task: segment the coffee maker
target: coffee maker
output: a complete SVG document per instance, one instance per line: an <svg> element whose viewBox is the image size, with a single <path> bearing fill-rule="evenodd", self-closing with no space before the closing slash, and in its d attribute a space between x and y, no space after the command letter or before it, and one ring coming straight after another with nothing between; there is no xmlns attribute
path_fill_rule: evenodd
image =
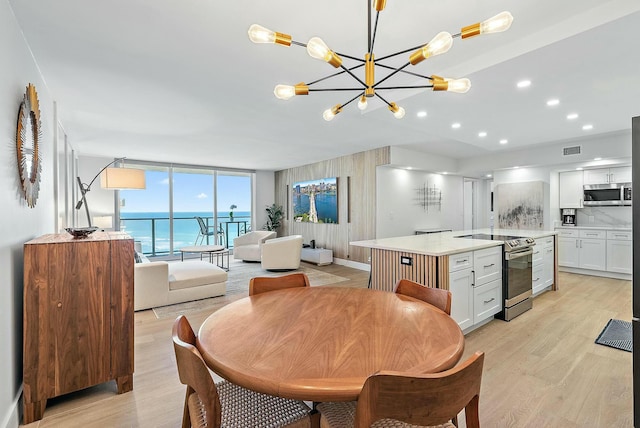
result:
<svg viewBox="0 0 640 428"><path fill-rule="evenodd" d="M576 226L576 210L574 209L568 209L564 208L566 209L562 209L562 225L565 226Z"/></svg>

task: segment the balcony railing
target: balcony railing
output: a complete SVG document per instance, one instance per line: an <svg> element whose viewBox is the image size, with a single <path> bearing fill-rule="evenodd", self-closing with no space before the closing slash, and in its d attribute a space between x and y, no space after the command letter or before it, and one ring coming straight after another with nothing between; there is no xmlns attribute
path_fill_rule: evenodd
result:
<svg viewBox="0 0 640 428"><path fill-rule="evenodd" d="M173 217L173 240L170 236L169 217L145 217L143 218L120 218L120 230L127 232L134 240L141 243L143 254L150 256L156 256L176 254L181 247L194 245L200 234L200 228L195 217ZM232 249L234 238L251 230L250 216L233 216L233 218L227 217L218 217L218 230L224 231L224 246ZM215 236L205 236L202 245L217 244ZM206 226L214 225L213 217L203 217ZM171 250L171 242L173 242L173 254Z"/></svg>

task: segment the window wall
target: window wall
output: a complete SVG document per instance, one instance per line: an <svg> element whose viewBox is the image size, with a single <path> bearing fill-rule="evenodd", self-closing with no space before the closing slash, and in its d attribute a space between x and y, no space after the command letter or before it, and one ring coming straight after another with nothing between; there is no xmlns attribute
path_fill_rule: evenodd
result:
<svg viewBox="0 0 640 428"><path fill-rule="evenodd" d="M179 254L179 249L187 246L220 244L231 249L233 245L233 238L251 229L252 207L252 181L255 174L251 171L230 171L196 166L151 164L143 162L134 162L127 160L126 165L146 170L146 190L122 190L118 192L118 215L120 229L125 231L140 243L143 253L152 256L169 256ZM203 220L204 228L199 227L198 216Z"/></svg>

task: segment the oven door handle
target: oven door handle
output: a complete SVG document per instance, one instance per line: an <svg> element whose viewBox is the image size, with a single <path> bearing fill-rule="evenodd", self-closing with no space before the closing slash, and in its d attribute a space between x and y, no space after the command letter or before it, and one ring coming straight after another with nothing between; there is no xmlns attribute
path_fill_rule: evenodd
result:
<svg viewBox="0 0 640 428"><path fill-rule="evenodd" d="M511 260L527 256L533 254L533 250L532 248L525 251L515 252L509 252L505 253L505 259L507 260Z"/></svg>

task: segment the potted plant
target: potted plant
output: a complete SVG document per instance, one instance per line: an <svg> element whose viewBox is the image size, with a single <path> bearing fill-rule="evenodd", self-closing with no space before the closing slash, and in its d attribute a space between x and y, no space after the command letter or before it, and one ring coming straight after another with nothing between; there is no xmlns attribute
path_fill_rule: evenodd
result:
<svg viewBox="0 0 640 428"><path fill-rule="evenodd" d="M230 207L229 217L230 221L233 221L233 210L237 208L237 205L233 204Z"/></svg>
<svg viewBox="0 0 640 428"><path fill-rule="evenodd" d="M267 206L266 209L268 219L264 229L270 231L275 231L281 224L282 219L284 214L283 211L283 206L274 204Z"/></svg>

